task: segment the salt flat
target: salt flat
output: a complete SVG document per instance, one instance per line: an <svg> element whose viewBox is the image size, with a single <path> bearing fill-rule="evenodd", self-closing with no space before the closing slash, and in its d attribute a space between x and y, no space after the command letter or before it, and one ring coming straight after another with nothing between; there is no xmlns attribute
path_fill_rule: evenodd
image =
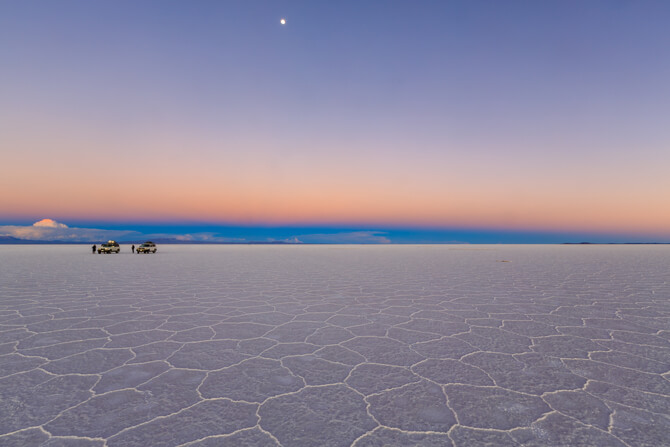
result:
<svg viewBox="0 0 670 447"><path fill-rule="evenodd" d="M480 446L661 446L670 444L670 246L507 246L160 246L157 255L131 255L126 245L119 255L92 255L88 246L0 246L0 446L32 445L121 446L178 445L211 446Z"/></svg>

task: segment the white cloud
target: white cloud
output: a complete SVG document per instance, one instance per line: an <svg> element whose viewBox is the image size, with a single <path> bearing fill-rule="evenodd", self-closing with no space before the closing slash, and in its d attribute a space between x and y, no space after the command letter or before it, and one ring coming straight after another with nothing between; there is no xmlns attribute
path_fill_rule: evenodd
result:
<svg viewBox="0 0 670 447"><path fill-rule="evenodd" d="M296 236L283 239L268 238L264 241L271 243L275 243L280 242L278 243L297 244L301 244L304 242L295 237Z"/></svg>
<svg viewBox="0 0 670 447"><path fill-rule="evenodd" d="M16 226L10 225L4 226L0 226L0 236L9 236L24 240L39 241L76 242L103 241L111 239L120 239L140 236L139 232L124 230L111 230L87 228L68 227L67 225L57 222L51 219L43 219L30 226Z"/></svg>
<svg viewBox="0 0 670 447"><path fill-rule="evenodd" d="M387 244L392 242L388 237L382 235L388 234L387 233L379 231L356 231L354 232L346 232L326 234L309 234L296 236L295 239L305 243L347 244Z"/></svg>
<svg viewBox="0 0 670 447"><path fill-rule="evenodd" d="M297 237L292 237L294 238L289 238L282 240L282 242L294 244L300 244L304 243Z"/></svg>
<svg viewBox="0 0 670 447"><path fill-rule="evenodd" d="M23 240L34 241L77 242L103 242L110 239L120 241L131 241L165 239L173 239L183 242L236 243L248 242L242 238L233 238L223 237L213 232L204 232L189 234L163 234L159 233L145 234L137 231L127 230L113 230L71 227L51 219L43 219L31 225L27 226L8 225L0 227L0 236L9 236Z"/></svg>
<svg viewBox="0 0 670 447"><path fill-rule="evenodd" d="M9 236L19 239L30 241L47 241L68 243L85 242L102 242L112 239L120 242L129 241L173 239L181 242L228 243L248 243L248 239L225 237L216 232L204 232L181 234L168 234L154 233L148 234L130 230L112 230L89 228L70 227L65 224L46 218L32 224L23 226L13 225L0 226L0 236ZM385 244L392 243L383 231L354 231L348 232L299 235L276 241L292 244L311 243L338 244ZM276 240L268 239L269 243Z"/></svg>
<svg viewBox="0 0 670 447"><path fill-rule="evenodd" d="M35 227L60 228L68 228L68 226L51 219L46 218L32 224Z"/></svg>

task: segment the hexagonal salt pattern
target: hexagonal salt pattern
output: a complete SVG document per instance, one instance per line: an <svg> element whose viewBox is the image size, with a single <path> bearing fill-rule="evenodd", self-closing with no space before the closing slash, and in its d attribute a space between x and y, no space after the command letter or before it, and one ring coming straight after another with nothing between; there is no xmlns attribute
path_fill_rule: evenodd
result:
<svg viewBox="0 0 670 447"><path fill-rule="evenodd" d="M156 256L91 256L85 246L0 246L0 446L432 446L653 446L670 445L670 246L164 246Z"/></svg>

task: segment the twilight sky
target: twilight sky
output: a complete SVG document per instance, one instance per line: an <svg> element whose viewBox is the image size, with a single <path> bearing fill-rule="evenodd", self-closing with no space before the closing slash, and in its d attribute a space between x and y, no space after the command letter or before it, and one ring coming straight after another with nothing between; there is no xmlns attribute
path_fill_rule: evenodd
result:
<svg viewBox="0 0 670 447"><path fill-rule="evenodd" d="M0 1L0 230L50 218L74 228L103 228L155 234L198 233L245 239L287 238L347 234L375 242L416 241L478 240L476 234L491 234L493 242L515 233L518 241L554 241L549 235L628 240L670 240L670 2L664 1L306 1L25 1Z"/></svg>

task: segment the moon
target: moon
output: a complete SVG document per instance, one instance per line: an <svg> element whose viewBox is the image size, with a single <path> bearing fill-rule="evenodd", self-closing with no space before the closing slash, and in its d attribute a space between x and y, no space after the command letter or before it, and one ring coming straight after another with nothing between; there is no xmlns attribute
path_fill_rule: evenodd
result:
<svg viewBox="0 0 670 447"><path fill-rule="evenodd" d="M281 25L285 25L286 23L286 21L283 17L281 20L280 18L280 23Z"/></svg>

